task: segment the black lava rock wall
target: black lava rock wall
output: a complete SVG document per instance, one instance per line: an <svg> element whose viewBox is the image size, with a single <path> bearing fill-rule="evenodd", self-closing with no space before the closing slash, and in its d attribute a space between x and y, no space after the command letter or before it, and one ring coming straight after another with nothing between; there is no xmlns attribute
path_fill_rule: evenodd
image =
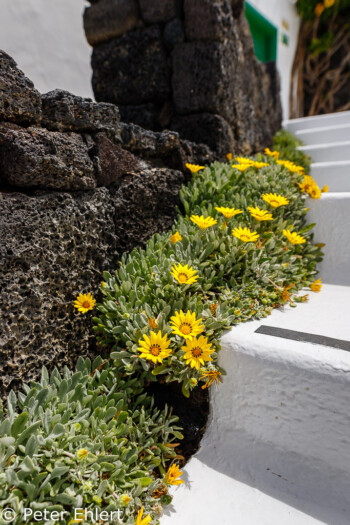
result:
<svg viewBox="0 0 350 525"><path fill-rule="evenodd" d="M248 154L258 151L270 144L281 123L281 108L279 94L279 79L274 63L264 64L256 60L249 28L243 11L244 0L94 0L84 13L84 23L87 40L93 47L91 63L93 70L92 86L97 100L118 104L123 121L132 122L153 130L171 129L179 132L183 138L196 142L204 142L221 158L227 153Z"/></svg>
<svg viewBox="0 0 350 525"><path fill-rule="evenodd" d="M210 163L215 157L207 146L190 143L181 139L176 132L151 132L134 125L121 123L117 106L107 103L95 103L60 90L41 95L6 53L0 51L0 395L20 386L22 381L37 378L43 364L50 369L54 366L74 365L79 355L93 355L97 352L91 327L91 312L84 316L73 307L73 301L79 293L92 292L96 297L104 269L113 271L121 254L143 244L153 233L169 230L175 218L175 208L179 203L179 191L184 180L185 162Z"/></svg>

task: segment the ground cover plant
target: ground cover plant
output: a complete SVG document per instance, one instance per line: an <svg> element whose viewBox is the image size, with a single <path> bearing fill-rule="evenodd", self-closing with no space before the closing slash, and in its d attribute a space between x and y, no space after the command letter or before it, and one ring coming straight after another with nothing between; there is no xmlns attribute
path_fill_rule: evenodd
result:
<svg viewBox="0 0 350 525"><path fill-rule="evenodd" d="M98 341L107 348L115 366L126 374L135 375L145 371L148 381L154 381L160 374L165 381L180 381L185 397L199 384L203 387L219 380L224 372L217 363L221 332L238 323L268 315L273 308L288 302L294 303L308 298L297 294L303 287L312 285L316 271L316 263L322 259L320 247L312 244L312 225L306 225L307 208L304 195L319 199L321 191L311 177L305 174L304 168L288 160L281 159L277 151L266 150L266 155L258 154L254 160L238 157L225 163L217 162L208 167L188 166L193 172L192 182L181 189L181 199L186 215L180 215L171 232L153 236L144 249L137 249L122 258L119 267L113 275L105 271L101 289L104 298L98 308L100 315L94 319Z"/></svg>
<svg viewBox="0 0 350 525"><path fill-rule="evenodd" d="M138 378L122 377L115 368L107 367L99 356L92 365L89 359L79 359L75 373L65 368L61 375L56 368L50 376L44 367L40 381L25 387L24 392L17 395L11 391L7 406L7 417L0 417L0 489L1 507L13 509L17 517L12 523L23 524L24 509L32 509L33 513L25 523L74 523L74 515L70 509L81 508L92 511L96 508L108 512L121 509L124 523L135 523L134 510L145 506L146 510L157 516L164 504L169 503L166 486L177 482L177 476L172 478L173 470L166 472L166 459L175 458L174 441L183 437L175 423L179 419L166 409L162 411L154 407L153 398L144 392L142 375ZM39 514L45 510L57 514L57 519L35 520L34 512ZM153 473L156 468L160 474L156 479ZM62 512L65 512L63 521L58 519Z"/></svg>
<svg viewBox="0 0 350 525"><path fill-rule="evenodd" d="M273 149L279 152L279 157L282 159L287 159L293 162L297 165L302 166L307 174L309 173L311 164L311 158L306 154L302 151L297 149L298 147L303 145L303 142L290 132L286 130L282 129L274 136Z"/></svg>
<svg viewBox="0 0 350 525"><path fill-rule="evenodd" d="M167 487L181 483L177 447L183 437L170 408L158 409L147 389L154 382L179 382L186 397L196 388L206 389L220 382L225 372L219 365L220 337L224 331L241 322L267 316L274 308L307 300L307 295L299 293L304 286L319 292L321 280L315 279L317 262L322 259L321 246L312 243L312 225L306 226L307 204L304 197L320 198L322 191L307 173L307 158L302 166L293 162L300 156L291 137L280 134L275 143L275 151L267 150L253 159L228 156L227 164L216 162L207 167L187 165L193 174L191 182L181 190L182 210L171 232L153 235L144 249L137 249L123 257L115 273L104 272L101 287L102 301L95 307L95 300L89 293L79 295L74 304L78 316L95 310L94 327L103 356L92 362L80 358L75 372L54 370L50 376L44 368L40 382L33 382L18 394L10 393L5 411L0 410L0 507L14 509L17 517L12 523L21 524L23 508L67 512L66 518L42 521L49 524L78 522L72 513L73 508L110 511L122 509L121 523L141 525L156 524L163 507L171 501ZM31 517L26 523L41 523Z"/></svg>

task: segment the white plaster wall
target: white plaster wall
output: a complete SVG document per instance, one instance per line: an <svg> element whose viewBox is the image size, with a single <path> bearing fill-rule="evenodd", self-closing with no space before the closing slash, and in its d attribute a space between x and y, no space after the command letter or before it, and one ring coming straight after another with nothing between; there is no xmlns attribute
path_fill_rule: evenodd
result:
<svg viewBox="0 0 350 525"><path fill-rule="evenodd" d="M86 41L83 28L82 15L87 2L83 0L0 0L0 47L15 59L18 65L33 82L38 90L43 93L58 88L64 89L81 96L93 97L91 85L90 48Z"/></svg>
<svg viewBox="0 0 350 525"><path fill-rule="evenodd" d="M278 28L277 65L281 78L281 94L283 113L283 119L289 118L289 103L290 81L291 70L294 58L300 21L293 0L249 0L249 3L274 25ZM282 35L284 32L289 38L289 45L282 44ZM283 28L283 21L287 22L289 29Z"/></svg>

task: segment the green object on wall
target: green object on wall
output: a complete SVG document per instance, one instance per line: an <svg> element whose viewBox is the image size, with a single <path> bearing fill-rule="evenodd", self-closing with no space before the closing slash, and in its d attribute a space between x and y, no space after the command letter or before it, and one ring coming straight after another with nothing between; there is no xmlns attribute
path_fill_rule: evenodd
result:
<svg viewBox="0 0 350 525"><path fill-rule="evenodd" d="M278 31L276 27L272 24L266 18L247 2L245 2L245 14L249 24L254 44L255 53L258 59L263 62L276 61L277 53L277 39Z"/></svg>

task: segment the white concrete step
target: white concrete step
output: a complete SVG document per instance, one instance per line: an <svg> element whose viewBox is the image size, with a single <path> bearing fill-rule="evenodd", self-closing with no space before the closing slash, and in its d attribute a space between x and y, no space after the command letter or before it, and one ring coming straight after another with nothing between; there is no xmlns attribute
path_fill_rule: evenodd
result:
<svg viewBox="0 0 350 525"><path fill-rule="evenodd" d="M316 223L314 230L314 243L325 243L324 252L325 253L324 260L318 266L321 278L325 282L331 284L338 284L350 286L350 192L344 192L340 193L329 193L323 194L320 200L307 199L306 204L310 209L308 216L309 223Z"/></svg>
<svg viewBox="0 0 350 525"><path fill-rule="evenodd" d="M296 131L295 136L301 140L304 144L309 145L315 145L324 144L332 142L350 141L350 124L342 124L333 126L313 128L304 130Z"/></svg>
<svg viewBox="0 0 350 525"><path fill-rule="evenodd" d="M344 141L342 142L330 143L313 145L309 146L301 146L297 148L299 150L310 156L314 162L330 162L345 161L350 160L350 141Z"/></svg>
<svg viewBox="0 0 350 525"><path fill-rule="evenodd" d="M314 525L322 523L330 525L349 525L350 511L350 352L327 346L265 335L255 331L263 325L350 341L349 315L350 287L325 285L320 293L310 293L310 300L294 309L287 307L276 311L268 318L239 325L223 337L218 361L228 374L216 390L212 386L210 421L199 451L183 470L185 483L174 490L174 513L163 516L160 525L211 525L216 522L222 525Z"/></svg>
<svg viewBox="0 0 350 525"><path fill-rule="evenodd" d="M316 116L299 118L295 119L287 120L283 122L283 127L289 131L293 133L299 130L307 130L305 129L324 127L341 125L350 123L350 111L346 111L344 112L340 112Z"/></svg>
<svg viewBox="0 0 350 525"><path fill-rule="evenodd" d="M314 177L320 188L327 184L330 192L350 192L350 160L347 161L318 162L316 162L311 164L311 169L310 174Z"/></svg>

